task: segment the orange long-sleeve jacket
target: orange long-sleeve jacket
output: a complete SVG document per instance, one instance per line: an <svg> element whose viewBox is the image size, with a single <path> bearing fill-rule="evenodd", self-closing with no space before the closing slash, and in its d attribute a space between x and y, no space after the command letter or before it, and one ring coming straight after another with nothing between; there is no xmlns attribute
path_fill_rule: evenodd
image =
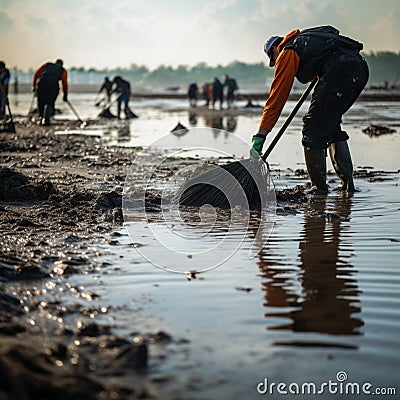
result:
<svg viewBox="0 0 400 400"><path fill-rule="evenodd" d="M67 74L68 76L66 69L63 68L62 76L61 77L63 94L66 95L68 94L68 85ZM37 82L45 67L48 63L46 63L44 64L38 68L34 75L32 85L33 88L37 88L36 87Z"/></svg>
<svg viewBox="0 0 400 400"><path fill-rule="evenodd" d="M283 40L278 47L279 54L275 64L275 72L273 80L271 84L269 96L265 104L260 124L260 128L264 128L270 131L275 125L289 96L299 65L300 59L299 55L293 49L286 49L282 50L286 43L301 32L297 29L290 32Z"/></svg>

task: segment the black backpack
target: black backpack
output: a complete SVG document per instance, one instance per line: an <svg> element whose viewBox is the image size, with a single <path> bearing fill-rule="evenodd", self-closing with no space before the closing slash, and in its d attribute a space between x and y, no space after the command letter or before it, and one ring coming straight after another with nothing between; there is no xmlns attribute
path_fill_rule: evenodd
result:
<svg viewBox="0 0 400 400"><path fill-rule="evenodd" d="M325 57L338 49L346 53L357 53L363 49L363 45L357 41L339 34L339 30L331 26L327 25L306 29L302 31L292 39L284 44L284 49L292 49L298 53L301 60L296 76L301 83L311 82L314 77L319 74L321 65Z"/></svg>
<svg viewBox="0 0 400 400"><path fill-rule="evenodd" d="M355 40L345 36L339 34L339 30L334 27L329 25L324 25L326 26L322 26L306 29L300 32L300 34L317 35L317 36L332 40L332 44L336 47L352 49L360 51L363 49L363 44Z"/></svg>

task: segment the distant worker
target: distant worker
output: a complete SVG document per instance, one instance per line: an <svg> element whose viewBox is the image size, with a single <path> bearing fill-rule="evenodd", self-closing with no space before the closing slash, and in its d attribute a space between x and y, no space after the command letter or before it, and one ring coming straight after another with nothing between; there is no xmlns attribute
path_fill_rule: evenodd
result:
<svg viewBox="0 0 400 400"><path fill-rule="evenodd" d="M6 98L8 95L10 79L10 73L8 69L7 70L6 65L4 61L0 61L0 83L2 90L0 88L0 118L3 118L5 116Z"/></svg>
<svg viewBox="0 0 400 400"><path fill-rule="evenodd" d="M215 105L218 100L220 104L220 109L222 109L223 99L223 86L219 79L216 77L214 77L212 85L212 108L215 109Z"/></svg>
<svg viewBox="0 0 400 400"><path fill-rule="evenodd" d="M205 106L207 106L208 108L212 95L212 84L208 83L204 83L202 87L202 97L204 101L205 99ZM210 91L209 89L211 86L211 97L210 95Z"/></svg>
<svg viewBox="0 0 400 400"><path fill-rule="evenodd" d="M109 77L105 77L103 82L98 92L98 94L99 94L104 91L106 92L107 96L108 102L110 101L111 97L113 82L109 80Z"/></svg>
<svg viewBox="0 0 400 400"><path fill-rule="evenodd" d="M50 119L53 114L54 116L55 106L55 102L59 93L59 82L61 79L63 92L63 101L66 102L68 95L68 89L67 72L63 67L63 62L61 59L57 59L55 63L48 62L39 67L35 73L33 78L32 89L37 94L38 104L38 111L41 121L41 125L48 126L50 125Z"/></svg>
<svg viewBox="0 0 400 400"><path fill-rule="evenodd" d="M188 94L189 102L191 107L196 107L197 103L198 93L198 87L196 83L191 83L189 86L188 90Z"/></svg>
<svg viewBox="0 0 400 400"><path fill-rule="evenodd" d="M306 166L312 185L309 193L325 195L328 191L326 180L326 149L328 148L334 168L342 183L339 189L351 192L355 190L353 180L353 165L347 141L350 136L341 128L342 116L353 104L367 83L369 74L367 63L359 52L364 46L353 39L340 35L338 30L330 26L322 26L301 31L297 29L283 37L273 35L265 42L264 51L269 58L269 67L275 67L274 79L271 84L270 93L265 105L257 134L253 136L252 147L257 153L261 154L266 135L273 129L288 98L295 77L302 83L307 83L318 77L309 108L303 119L302 140Z"/></svg>
<svg viewBox="0 0 400 400"><path fill-rule="evenodd" d="M112 93L117 93L118 97L117 104L118 105L117 112L117 116L120 120L122 104L124 104L124 112L127 119L132 117L132 113L129 108L129 101L131 93L131 87L129 82L123 79L119 76L116 76L113 81L115 86L112 91Z"/></svg>
<svg viewBox="0 0 400 400"><path fill-rule="evenodd" d="M18 94L19 92L19 87L18 78L19 77L15 76L14 81L14 94Z"/></svg>
<svg viewBox="0 0 400 400"><path fill-rule="evenodd" d="M224 77L224 87L227 87L227 104L228 108L232 108L235 98L235 91L239 88L235 79L229 77L229 75L225 74Z"/></svg>
<svg viewBox="0 0 400 400"><path fill-rule="evenodd" d="M18 76L18 71L16 67L15 66L13 70L14 80L14 94L18 94L19 93Z"/></svg>

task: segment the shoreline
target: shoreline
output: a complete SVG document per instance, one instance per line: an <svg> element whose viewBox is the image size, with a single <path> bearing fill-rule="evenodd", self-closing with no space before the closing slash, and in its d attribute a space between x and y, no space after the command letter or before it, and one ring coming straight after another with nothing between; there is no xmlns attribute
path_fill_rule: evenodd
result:
<svg viewBox="0 0 400 400"><path fill-rule="evenodd" d="M175 91L169 91L168 89L160 90L152 89L136 91L134 84L131 97L135 99L188 99L186 89ZM400 101L400 89L387 89L365 88L356 101ZM261 90L253 90L249 89L242 92L238 91L237 94L237 100L249 100L247 99L262 101L266 100L268 95L266 86L265 91ZM97 94L99 89L99 85L85 84L69 84L69 93L84 93ZM293 89L289 96L289 100L293 100L295 101L299 99L304 89L298 87ZM19 89L18 93L31 93L31 84L19 84ZM9 98L16 96L11 87L10 89ZM200 96L198 101L202 101Z"/></svg>

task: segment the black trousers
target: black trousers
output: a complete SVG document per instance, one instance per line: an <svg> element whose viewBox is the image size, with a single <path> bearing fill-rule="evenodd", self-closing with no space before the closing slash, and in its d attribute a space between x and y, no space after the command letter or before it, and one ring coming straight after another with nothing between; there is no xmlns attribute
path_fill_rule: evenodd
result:
<svg viewBox="0 0 400 400"><path fill-rule="evenodd" d="M321 76L313 92L310 105L306 114L303 118L302 142L303 146L322 149L326 148L332 143L348 140L349 137L346 132L341 129L342 116L352 106L367 83L369 75L368 67L364 59L357 53L351 54L347 54L340 51L336 51L324 61L321 71Z"/></svg>
<svg viewBox="0 0 400 400"><path fill-rule="evenodd" d="M58 81L49 80L45 79L41 79L38 84L37 96L38 98L38 112L40 116L49 119L54 113L55 102L59 93L59 86Z"/></svg>

